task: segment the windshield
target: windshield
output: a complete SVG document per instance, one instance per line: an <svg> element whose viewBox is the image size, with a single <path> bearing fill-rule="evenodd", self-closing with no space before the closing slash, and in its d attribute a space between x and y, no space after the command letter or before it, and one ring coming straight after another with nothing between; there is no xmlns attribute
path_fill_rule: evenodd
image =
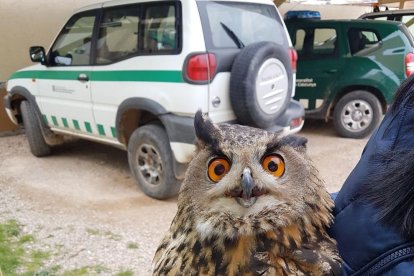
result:
<svg viewBox="0 0 414 276"><path fill-rule="evenodd" d="M228 48L241 48L252 43L262 41L271 41L283 46L288 47L285 31L275 7L276 6L270 5L251 3L245 3L217 1L199 1L198 4L206 39L207 49Z"/></svg>

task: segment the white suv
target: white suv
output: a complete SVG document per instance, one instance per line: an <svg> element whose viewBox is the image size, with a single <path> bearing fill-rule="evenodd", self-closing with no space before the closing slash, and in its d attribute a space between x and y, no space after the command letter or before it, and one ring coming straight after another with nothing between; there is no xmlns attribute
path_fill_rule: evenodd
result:
<svg viewBox="0 0 414 276"><path fill-rule="evenodd" d="M51 146L61 143L63 135L69 135L114 145L127 150L131 170L140 188L149 196L161 199L172 196L177 193L187 165L195 148L193 122L194 115L199 108L215 122L239 123L286 133L298 132L303 125L304 108L293 99L296 63L296 53L293 49L283 21L273 2L262 0L203 1L199 0L166 1L142 0L119 0L88 6L76 12L65 25L48 51L38 45L30 48L31 61L40 63L15 72L8 81L5 105L7 113L16 124L23 124L32 153L36 156L44 156L51 153Z"/></svg>

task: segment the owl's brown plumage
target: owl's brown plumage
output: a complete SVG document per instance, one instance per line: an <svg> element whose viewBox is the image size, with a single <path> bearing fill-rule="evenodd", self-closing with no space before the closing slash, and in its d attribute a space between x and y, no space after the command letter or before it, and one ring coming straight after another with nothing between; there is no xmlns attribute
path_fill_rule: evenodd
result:
<svg viewBox="0 0 414 276"><path fill-rule="evenodd" d="M339 270L340 259L336 250L335 242L327 235L326 228L332 221L331 210L333 203L318 174L305 152L306 139L289 136L281 138L276 134L245 126L225 124L215 125L198 112L195 119L195 126L198 139L198 150L187 171L179 196L177 213L168 232L157 249L153 262L153 275L332 275Z"/></svg>

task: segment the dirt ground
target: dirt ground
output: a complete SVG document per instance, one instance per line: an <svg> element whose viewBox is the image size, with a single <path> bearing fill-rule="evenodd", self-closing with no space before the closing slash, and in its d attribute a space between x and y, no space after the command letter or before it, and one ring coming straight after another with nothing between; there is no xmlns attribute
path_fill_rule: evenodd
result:
<svg viewBox="0 0 414 276"><path fill-rule="evenodd" d="M84 266L101 265L108 268L108 275L123 270L133 271L134 275L148 275L151 268L151 260L157 245L170 223L176 210L176 199L165 201L157 201L146 196L136 186L129 171L126 152L112 147L80 140L65 144L54 149L52 157L38 158L31 155L24 134L15 136L0 137L0 221L13 218L18 220L25 226L25 230L36 235L42 246L57 252L45 266L57 264L66 270ZM297 134L308 138L308 152L326 183L327 189L331 192L338 190L358 160L367 139L356 140L337 137L332 126L319 121L307 121L303 130ZM59 243L59 251L55 248Z"/></svg>

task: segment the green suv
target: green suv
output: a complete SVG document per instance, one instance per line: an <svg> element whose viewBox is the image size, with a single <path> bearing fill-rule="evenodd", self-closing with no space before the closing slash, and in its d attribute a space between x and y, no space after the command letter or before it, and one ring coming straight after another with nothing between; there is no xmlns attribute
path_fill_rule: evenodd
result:
<svg viewBox="0 0 414 276"><path fill-rule="evenodd" d="M411 34L403 23L368 20L326 20L293 18L284 20L298 55L296 91L295 98L301 102L305 108L307 118L329 119L333 117L335 129L341 137L360 138L367 136L378 124L383 114L392 100L395 92L401 82L414 72L414 46Z"/></svg>

